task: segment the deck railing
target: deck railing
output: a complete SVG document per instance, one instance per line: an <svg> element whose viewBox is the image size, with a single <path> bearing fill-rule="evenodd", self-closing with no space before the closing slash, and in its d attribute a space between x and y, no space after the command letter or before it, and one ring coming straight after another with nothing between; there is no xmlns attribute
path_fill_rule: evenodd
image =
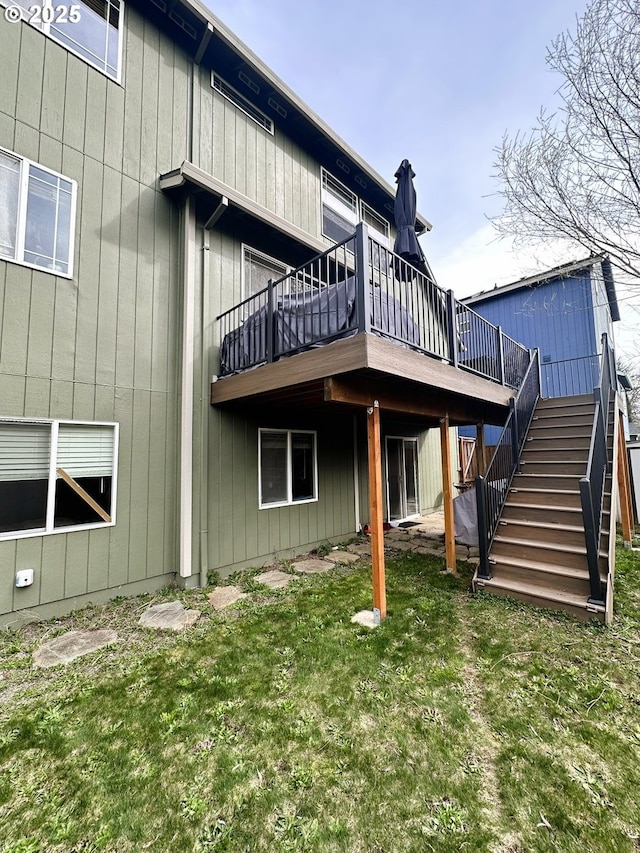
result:
<svg viewBox="0 0 640 853"><path fill-rule="evenodd" d="M455 299L452 291L446 292L436 285L426 268L418 269L369 236L367 226L360 222L354 234L276 281L270 281L266 288L220 315L221 365L220 375L224 376L354 334L373 333L493 381L519 388L529 364L530 355L527 349L503 334L501 330Z"/></svg>
<svg viewBox="0 0 640 853"><path fill-rule="evenodd" d="M614 397L617 379L613 349L609 345L607 334L604 332L602 339L602 356L599 385L593 389L595 409L586 475L580 480L580 490L590 584L590 594L589 603L605 606L602 586L599 569L599 558L606 477L610 470L608 443L611 403Z"/></svg>
<svg viewBox="0 0 640 853"><path fill-rule="evenodd" d="M476 495L478 526L479 556L478 577L488 580L491 576L489 558L490 549L514 474L518 472L520 455L540 392L539 352L535 350L517 395L510 402L510 412L485 475L476 477Z"/></svg>
<svg viewBox="0 0 640 853"><path fill-rule="evenodd" d="M546 398L554 398L591 393L598 382L600 370L600 356L596 354L591 356L559 360L554 362L541 362L541 376L542 396Z"/></svg>

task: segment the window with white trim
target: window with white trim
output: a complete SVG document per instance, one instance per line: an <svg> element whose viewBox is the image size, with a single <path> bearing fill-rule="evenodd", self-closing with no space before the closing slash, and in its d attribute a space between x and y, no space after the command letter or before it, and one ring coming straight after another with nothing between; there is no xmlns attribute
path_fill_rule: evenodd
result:
<svg viewBox="0 0 640 853"><path fill-rule="evenodd" d="M326 170L322 167L321 171L322 235L336 242L340 242L352 235L358 222L362 221L366 223L374 238L385 247L389 246L390 227L389 222L382 217L374 210Z"/></svg>
<svg viewBox="0 0 640 853"><path fill-rule="evenodd" d="M76 182L5 149L0 149L0 258L68 277L72 276L76 191Z"/></svg>
<svg viewBox="0 0 640 853"><path fill-rule="evenodd" d="M273 135L274 131L274 126L272 120L247 99L239 92L218 75L212 72L211 81L212 87L225 98L268 132Z"/></svg>
<svg viewBox="0 0 640 853"><path fill-rule="evenodd" d="M115 524L115 514L118 425L113 423L84 422L53 420L0 419L0 539L51 533L111 525Z"/></svg>
<svg viewBox="0 0 640 853"><path fill-rule="evenodd" d="M275 430L259 429L259 509L317 501L317 446L316 431Z"/></svg>
<svg viewBox="0 0 640 853"><path fill-rule="evenodd" d="M247 246L243 246L243 265L242 298L245 299L255 295L266 288L270 279L276 281L288 273L289 267L280 261L270 257Z"/></svg>
<svg viewBox="0 0 640 853"><path fill-rule="evenodd" d="M62 5L53 0L0 0L0 4L9 8L22 8L22 19L65 47L88 63L116 81L120 80L122 26L122 3L118 0L72 0Z"/></svg>

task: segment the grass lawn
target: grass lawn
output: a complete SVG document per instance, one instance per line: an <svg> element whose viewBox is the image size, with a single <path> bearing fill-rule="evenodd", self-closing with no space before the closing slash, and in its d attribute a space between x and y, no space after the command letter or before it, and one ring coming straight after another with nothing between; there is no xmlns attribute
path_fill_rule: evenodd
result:
<svg viewBox="0 0 640 853"><path fill-rule="evenodd" d="M252 594L229 611L212 612L202 591L156 595L153 602L176 597L204 612L199 624L179 636L140 629L136 620L150 598L124 600L80 612L67 619L0 634L0 850L4 853L47 851L351 851L397 853L404 851L543 851L624 853L640 847L640 554L619 551L614 625L580 625L567 617L469 592L470 573L461 566L460 578L442 574L439 559L405 553L387 562L388 618L375 632L350 624L351 614L371 606L370 569L365 563L298 580L284 590L264 595L245 573L240 580ZM30 656L37 643L69 628L116 627L122 642L61 668L33 669Z"/></svg>

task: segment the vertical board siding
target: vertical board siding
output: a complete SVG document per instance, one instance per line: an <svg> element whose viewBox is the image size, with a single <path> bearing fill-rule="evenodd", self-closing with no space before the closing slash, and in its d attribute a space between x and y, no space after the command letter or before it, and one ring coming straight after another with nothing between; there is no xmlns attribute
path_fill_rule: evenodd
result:
<svg viewBox="0 0 640 853"><path fill-rule="evenodd" d="M77 181L74 272L71 280L0 260L0 416L117 421L121 427L115 527L0 541L0 619L10 623L10 613L168 575L177 571L177 438L181 293L179 213L157 187L157 176L185 159L187 148L188 61L171 41L127 6L123 82L121 87L27 24L8 25L0 15L0 47L7 73L0 91L0 145ZM14 572L20 568L35 568L35 584L24 590L14 589Z"/></svg>

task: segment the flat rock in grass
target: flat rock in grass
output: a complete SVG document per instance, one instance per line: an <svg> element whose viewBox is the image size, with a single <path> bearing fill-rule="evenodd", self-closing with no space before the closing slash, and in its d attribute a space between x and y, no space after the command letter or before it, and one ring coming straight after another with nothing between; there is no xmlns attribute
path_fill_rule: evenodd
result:
<svg viewBox="0 0 640 853"><path fill-rule="evenodd" d="M140 617L139 624L144 627L156 629L180 631L193 625L199 618L201 614L199 610L187 610L181 601L174 601L150 606Z"/></svg>
<svg viewBox="0 0 640 853"><path fill-rule="evenodd" d="M118 641L119 637L115 631L108 629L94 629L96 630L72 631L68 632L42 644L34 653L33 658L34 666L43 668L50 667L60 664L66 664L79 657L90 653Z"/></svg>
<svg viewBox="0 0 640 853"><path fill-rule="evenodd" d="M349 551L355 554L362 556L371 556L371 545L368 543L360 543L347 546Z"/></svg>
<svg viewBox="0 0 640 853"><path fill-rule="evenodd" d="M395 540L399 539L402 540L406 540L410 538L410 534L406 530L398 528L392 528L383 535L390 540Z"/></svg>
<svg viewBox="0 0 640 853"><path fill-rule="evenodd" d="M415 549L416 553L427 555L439 556L443 556L445 551L444 547L440 547L425 545L418 545Z"/></svg>
<svg viewBox="0 0 640 853"><path fill-rule="evenodd" d="M294 570L299 573L308 574L323 573L333 568L333 563L320 559L303 559L305 560L294 561L293 566Z"/></svg>
<svg viewBox="0 0 640 853"><path fill-rule="evenodd" d="M254 577L253 580L258 583L262 584L271 589L278 589L286 587L293 578L293 576L287 573L277 570L270 570Z"/></svg>
<svg viewBox="0 0 640 853"><path fill-rule="evenodd" d="M326 559L334 563L351 563L355 562L359 559L359 555L343 550L336 550L338 551L333 551L326 555Z"/></svg>
<svg viewBox="0 0 640 853"><path fill-rule="evenodd" d="M371 629L379 627L379 624L375 622L373 610L364 610L357 613L351 618L351 622Z"/></svg>
<svg viewBox="0 0 640 853"><path fill-rule="evenodd" d="M404 551L412 551L416 549L417 545L416 541L409 540L405 541L401 540L393 540L384 544L386 548Z"/></svg>
<svg viewBox="0 0 640 853"><path fill-rule="evenodd" d="M235 604L239 600L246 598L247 594L242 592L237 586L222 586L214 589L208 596L209 603L215 610L219 610Z"/></svg>

